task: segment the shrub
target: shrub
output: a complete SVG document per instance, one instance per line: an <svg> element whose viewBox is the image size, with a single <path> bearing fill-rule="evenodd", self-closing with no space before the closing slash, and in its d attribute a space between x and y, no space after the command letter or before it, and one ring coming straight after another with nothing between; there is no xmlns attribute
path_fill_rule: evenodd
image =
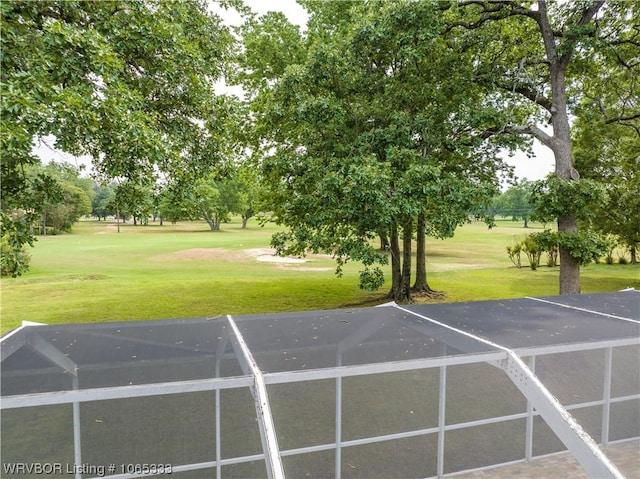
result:
<svg viewBox="0 0 640 479"><path fill-rule="evenodd" d="M529 235L522 241L522 251L524 251L528 258L531 270L536 270L540 263L540 258L543 251L533 235Z"/></svg>
<svg viewBox="0 0 640 479"><path fill-rule="evenodd" d="M608 264L614 264L614 251L619 244L619 240L616 236L611 234L607 234L603 239L606 250L605 253L605 262Z"/></svg>
<svg viewBox="0 0 640 479"><path fill-rule="evenodd" d="M581 231L572 233L558 233L559 245L567 249L573 260L583 265L589 264L595 258L603 255L606 251L605 241L598 235L591 231Z"/></svg>
<svg viewBox="0 0 640 479"><path fill-rule="evenodd" d="M559 247L558 238L558 234L549 230L545 230L545 231L538 233L532 235L539 246L541 251L546 253L547 259L547 265L550 267L555 267L558 263Z"/></svg>
<svg viewBox="0 0 640 479"><path fill-rule="evenodd" d="M10 243L10 236L6 233L2 238L0 245L0 274L3 276L9 276L16 277L28 271L31 257L25 245L20 248L13 248Z"/></svg>
<svg viewBox="0 0 640 479"><path fill-rule="evenodd" d="M3 276L9 276L16 277L28 271L31 257L27 251L27 246L33 246L35 239L31 233L31 227L35 218L35 214L21 209L17 209L11 212L0 211L0 228L2 235L0 242L0 274Z"/></svg>
<svg viewBox="0 0 640 479"><path fill-rule="evenodd" d="M521 262L522 242L517 242L511 246L507 246L507 252L510 259L518 269L522 267Z"/></svg>

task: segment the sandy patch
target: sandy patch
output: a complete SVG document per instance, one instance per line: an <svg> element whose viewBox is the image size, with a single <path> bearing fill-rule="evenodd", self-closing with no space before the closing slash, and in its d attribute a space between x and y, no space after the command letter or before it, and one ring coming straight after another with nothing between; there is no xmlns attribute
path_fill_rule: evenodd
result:
<svg viewBox="0 0 640 479"><path fill-rule="evenodd" d="M118 231L117 225L115 224L105 224L103 230L95 232L94 234L99 235L106 234L110 234Z"/></svg>
<svg viewBox="0 0 640 479"><path fill-rule="evenodd" d="M277 267L283 269L285 269L289 271L293 270L294 271L313 271L317 272L322 271L329 271L334 270L334 268L328 267L310 267L306 266L304 267L294 266L290 266L286 264L278 264Z"/></svg>
<svg viewBox="0 0 640 479"><path fill-rule="evenodd" d="M276 256L276 250L272 248L258 248L256 249L250 249L244 250L245 254L256 259L257 260L262 262L266 262L282 264L300 264L309 261L308 259L304 258L299 258Z"/></svg>
<svg viewBox="0 0 640 479"><path fill-rule="evenodd" d="M195 248L178 251L161 256L159 259L172 260L189 260L212 261L240 261L245 259L245 255L242 254L242 252L234 251L224 248Z"/></svg>
<svg viewBox="0 0 640 479"><path fill-rule="evenodd" d="M256 256L256 260L263 262L279 263L296 264L304 263L308 261L308 260L300 258L283 257L271 255L261 255L257 257Z"/></svg>
<svg viewBox="0 0 640 479"><path fill-rule="evenodd" d="M188 260L211 261L234 261L238 262L250 259L282 265L292 265L305 263L311 260L307 258L298 258L277 256L274 248L259 248L240 250L231 250L224 248L194 248L192 249L182 250L157 257L155 259L164 260ZM320 271L328 270L332 268L308 268L299 270Z"/></svg>

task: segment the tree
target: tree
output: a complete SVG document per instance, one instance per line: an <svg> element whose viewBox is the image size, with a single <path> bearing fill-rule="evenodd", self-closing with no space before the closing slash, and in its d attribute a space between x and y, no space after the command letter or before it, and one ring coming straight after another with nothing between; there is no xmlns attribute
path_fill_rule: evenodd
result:
<svg viewBox="0 0 640 479"><path fill-rule="evenodd" d="M0 126L2 214L2 230L17 233L10 243L19 246L31 242L28 231L16 230L21 223L12 224L13 212L21 210L27 215L39 209L30 193L34 186L24 172L25 166L39 163L30 151L34 138L55 135L57 148L68 153L92 155L96 169L107 178L120 178L140 182L160 170L181 177L194 177L218 162L225 103L213 94L213 81L222 75L232 38L218 17L210 13L204 1L174 2L151 0L133 0L125 2L81 2L57 1L39 2L8 0L0 4L2 19L2 62L0 70L2 122Z"/></svg>
<svg viewBox="0 0 640 479"><path fill-rule="evenodd" d="M233 178L226 178L220 179L213 175L198 181L192 194L192 202L197 208L202 218L207 222L210 227L211 231L219 231L221 223L229 220L231 214L242 210L239 195L240 191L237 181Z"/></svg>
<svg viewBox="0 0 640 479"><path fill-rule="evenodd" d="M180 185L170 183L162 186L157 196L156 202L157 206L157 213L160 218L160 224L162 225L164 220L167 220L174 224L178 221L183 220L189 220L199 218L200 214L197 208L193 203L190 191Z"/></svg>
<svg viewBox="0 0 640 479"><path fill-rule="evenodd" d="M148 225L149 218L152 217L154 209L154 184L150 182L144 182L126 181L117 185L115 191L115 200L114 204L109 205L112 209L116 204L119 215L124 218L131 216L135 225Z"/></svg>
<svg viewBox="0 0 640 479"><path fill-rule="evenodd" d="M448 9L449 31L458 41L462 31L467 33L463 48L476 52L476 70L472 80L498 95L497 100L509 106L513 113L512 121L498 126L494 133L514 132L533 136L553 151L556 165L554 176L568 183L580 177L574 165L571 137L570 115L581 94L581 86L597 71L600 77L620 69L623 62L609 61L615 54L610 52L607 59L602 55L607 51L616 51L622 61L632 48L637 48L638 23L638 8L631 2L590 1L555 3L539 0L535 2L460 0L457 8ZM561 247L560 294L578 293L580 289L579 263L573 259L565 247ZM576 233L578 229L577 213L566 206L565 214L557 218L559 231L563 233ZM549 123L551 134L538 127L543 123Z"/></svg>
<svg viewBox="0 0 640 479"><path fill-rule="evenodd" d="M102 218L106 221L106 217L115 214L115 210L113 210L111 206L115 197L115 186L112 184L106 184L102 185L94 184L94 197L92 201L92 210L91 214L99 220Z"/></svg>
<svg viewBox="0 0 640 479"><path fill-rule="evenodd" d="M515 184L495 198L492 205L492 213L504 216L510 216L514 221L521 219L524 223L523 228L528 228L528 222L531 217L533 209L530 201L530 197L532 184L527 179Z"/></svg>
<svg viewBox="0 0 640 479"><path fill-rule="evenodd" d="M60 201L53 203L45 203L43 211L43 232L49 226L54 233L67 232L71 231L72 226L83 216L91 214L91 200L83 190L65 181L61 186L62 193Z"/></svg>
<svg viewBox="0 0 640 479"><path fill-rule="evenodd" d="M248 162L239 166L236 178L236 182L238 190L236 212L241 216L243 229L247 228L248 220L254 216L262 210L262 204L263 190L257 170Z"/></svg>
<svg viewBox="0 0 640 479"><path fill-rule="evenodd" d="M42 218L40 232L46 235L48 227L53 233L69 232L74 224L82 217L91 213L91 204L94 193L91 179L87 177L80 177L81 170L71 164L52 162L43 167L32 167L34 172L39 172L41 178L48 178L48 187L41 189L35 189L44 192L44 196L37 201L43 205L40 211Z"/></svg>
<svg viewBox="0 0 640 479"><path fill-rule="evenodd" d="M629 120L630 124L626 125L615 122L609 123L597 112L583 110L576 121L574 139L576 163L581 170L587 172L586 177L604 184L607 193L604 202L591 205L593 213L588 224L605 235L613 234L627 247L631 254L631 260L633 264L637 263L637 252L640 242L640 160L638 153L640 149L640 128L639 119Z"/></svg>
<svg viewBox="0 0 640 479"><path fill-rule="evenodd" d="M312 12L305 63L289 65L271 87L263 89L254 104L263 143L262 173L269 189L270 207L275 219L290 229L275 236L272 242L280 252L304 254L306 250L332 252L338 260L338 271L347 260L362 261L361 286L372 290L381 286L384 279L378 264L388 261L387 253L376 250L370 241L378 235L388 236L392 272L390 297L401 302L411 299L412 241L418 224L419 256L415 288L429 292L426 276L423 236L446 237L492 196L497 187L496 172L504 166L496 158L498 146L483 136L489 117L500 116L499 108L483 109L484 114L476 114L483 98L477 88L460 88L466 73L449 67L460 59L449 56L437 36L440 28L437 5L424 2L354 3L308 3ZM338 24L332 23L337 9L343 14ZM452 78L452 71L460 74L459 82Z"/></svg>

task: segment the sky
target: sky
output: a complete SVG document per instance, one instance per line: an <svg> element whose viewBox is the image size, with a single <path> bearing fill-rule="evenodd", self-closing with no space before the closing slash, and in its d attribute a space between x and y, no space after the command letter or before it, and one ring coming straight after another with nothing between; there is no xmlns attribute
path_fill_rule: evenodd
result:
<svg viewBox="0 0 640 479"><path fill-rule="evenodd" d="M554 168L554 158L551 150L541 144L536 140L533 147L534 157L529 159L524 153L518 152L512 157L504 156L506 163L514 167L514 173L520 179L536 180L545 178ZM245 0L245 4L258 14L264 14L270 11L282 11L291 22L304 27L308 17L305 10L293 0ZM75 157L52 148L56 138L50 137L39 141L39 145L34 146L33 152L45 162L51 161L68 162L77 166L84 165L88 171L91 167L91 159L87 157ZM230 12L219 9L213 0L210 4L212 10L221 15L228 25L239 25L242 21L241 17L235 12ZM224 87L220 87L218 91L225 91Z"/></svg>

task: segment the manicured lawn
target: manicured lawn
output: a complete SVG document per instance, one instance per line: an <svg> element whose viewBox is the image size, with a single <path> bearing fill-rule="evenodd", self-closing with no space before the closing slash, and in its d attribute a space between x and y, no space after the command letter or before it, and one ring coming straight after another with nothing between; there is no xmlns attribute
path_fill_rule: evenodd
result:
<svg viewBox="0 0 640 479"><path fill-rule="evenodd" d="M117 233L114 223L83 221L68 235L40 237L32 253L31 271L22 277L2 279L1 329L3 334L16 327L24 320L50 324L205 316L335 308L359 305L366 306L384 302L387 288L373 294L358 290L358 265L348 263L342 278L334 276L335 264L330 257L310 257L304 264L260 262L255 258L269 246L270 237L278 228L272 224L262 227L250 222L248 230L242 230L239 220L223 225L221 232L211 232L205 223L196 222L161 226L155 224L144 226L121 225L121 232ZM442 241L430 239L427 244L429 279L431 286L446 293L446 301L466 301L557 294L558 269L543 266L537 271L515 268L506 255L506 246L535 229L524 230L519 222L503 221L490 231L483 223L473 223L458 229L454 238ZM640 288L640 267L629 265L592 264L582 269L582 292L613 291L628 287Z"/></svg>

